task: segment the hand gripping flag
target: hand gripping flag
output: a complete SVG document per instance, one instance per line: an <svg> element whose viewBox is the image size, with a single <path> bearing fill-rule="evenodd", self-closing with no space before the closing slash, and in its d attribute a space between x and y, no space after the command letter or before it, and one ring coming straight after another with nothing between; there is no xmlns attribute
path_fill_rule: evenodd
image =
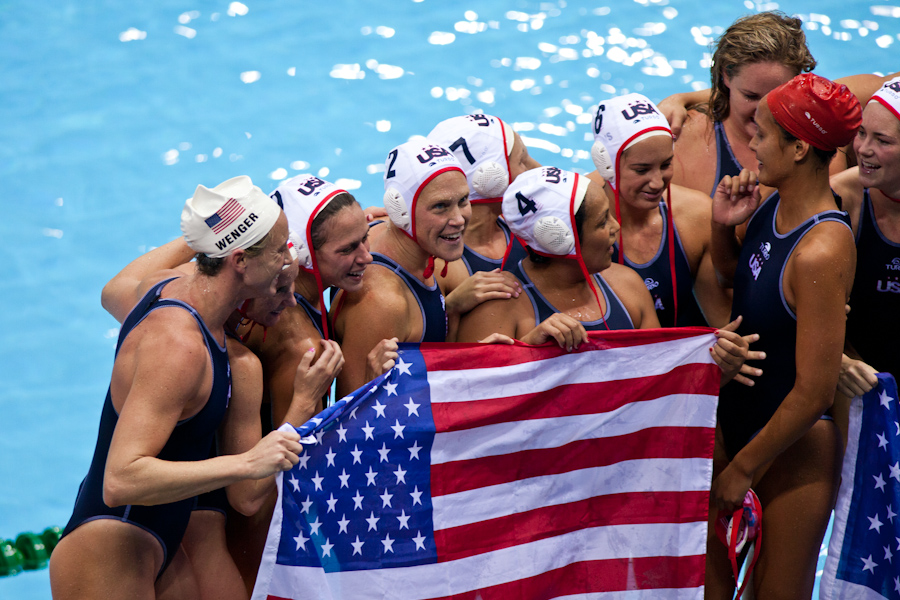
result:
<svg viewBox="0 0 900 600"><path fill-rule="evenodd" d="M820 599L856 598L865 600L900 599L900 477L900 409L896 382L890 374L880 373L877 387L851 402L847 448L843 461L842 482L835 509L834 524L824 571L820 585Z"/></svg>
<svg viewBox="0 0 900 600"><path fill-rule="evenodd" d="M307 442L299 464L278 478L279 497L253 595L253 599L406 599L463 598L470 599L619 598L629 589L628 598L702 598L709 494L719 376L708 350L716 340L707 328L592 333L579 350L567 353L555 346L456 344L401 344L398 363L391 371L335 404L298 430Z"/></svg>

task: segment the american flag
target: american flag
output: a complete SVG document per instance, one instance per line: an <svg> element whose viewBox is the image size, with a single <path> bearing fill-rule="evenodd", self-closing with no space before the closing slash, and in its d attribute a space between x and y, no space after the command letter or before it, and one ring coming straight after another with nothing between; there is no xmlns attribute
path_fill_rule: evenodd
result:
<svg viewBox="0 0 900 600"><path fill-rule="evenodd" d="M855 398L851 404L848 440L842 471L842 484L835 509L833 531L820 587L820 599L856 598L869 600L900 599L900 478L900 404L895 380L890 374L880 373L878 386L863 396Z"/></svg>
<svg viewBox="0 0 900 600"><path fill-rule="evenodd" d="M233 223L244 211L243 206L232 197L215 213L206 219L205 223L212 229L215 234L219 234L223 230Z"/></svg>
<svg viewBox="0 0 900 600"><path fill-rule="evenodd" d="M298 430L307 442L299 464L278 478L279 497L253 595L254 600L285 598L401 598L405 600L441 598L619 598L628 589L630 598L701 598L719 373L708 350L716 340L707 328L591 333L591 340L569 354L554 346L454 344L401 344L397 365L386 374L331 407Z"/></svg>

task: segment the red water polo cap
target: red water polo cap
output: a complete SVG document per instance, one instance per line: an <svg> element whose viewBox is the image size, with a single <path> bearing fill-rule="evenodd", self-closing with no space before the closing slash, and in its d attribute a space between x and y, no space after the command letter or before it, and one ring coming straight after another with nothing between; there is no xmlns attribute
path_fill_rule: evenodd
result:
<svg viewBox="0 0 900 600"><path fill-rule="evenodd" d="M862 109L857 99L846 86L811 73L805 73L795 77L788 82L772 90L767 96L768 106L777 123L794 136L821 150L831 151L849 144L853 139L862 121Z"/></svg>

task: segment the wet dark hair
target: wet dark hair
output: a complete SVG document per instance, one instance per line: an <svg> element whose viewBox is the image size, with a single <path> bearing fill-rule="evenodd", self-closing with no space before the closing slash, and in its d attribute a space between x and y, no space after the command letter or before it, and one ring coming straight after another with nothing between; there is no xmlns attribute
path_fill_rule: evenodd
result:
<svg viewBox="0 0 900 600"><path fill-rule="evenodd" d="M208 276L215 276L220 272L225 261L225 257L217 258L212 258L203 253L199 253L195 256L198 270L202 274ZM248 257L252 258L260 255L272 237L271 229L265 236L252 245L244 249Z"/></svg>
<svg viewBox="0 0 900 600"><path fill-rule="evenodd" d="M578 235L579 244L583 236L583 228L586 217L586 202L582 201L581 205L574 215L576 231ZM550 262L550 258L537 253L529 247L527 245L526 247L529 257L533 264L541 264Z"/></svg>
<svg viewBox="0 0 900 600"><path fill-rule="evenodd" d="M317 250L326 242L324 228L325 223L344 208L349 206L358 205L358 202L352 194L344 192L334 197L316 216L313 220L311 230L311 238L309 241L313 248Z"/></svg>
<svg viewBox="0 0 900 600"><path fill-rule="evenodd" d="M829 150L822 150L810 144L810 148L821 166L824 166L827 170L831 161L837 152L837 149ZM799 139L785 129L773 118L773 120L781 132L783 139L788 143L796 141Z"/></svg>

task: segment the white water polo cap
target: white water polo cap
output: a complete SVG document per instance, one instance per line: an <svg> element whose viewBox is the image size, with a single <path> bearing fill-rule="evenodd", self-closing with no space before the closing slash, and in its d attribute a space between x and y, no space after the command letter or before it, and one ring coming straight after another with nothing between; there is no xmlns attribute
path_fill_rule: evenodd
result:
<svg viewBox="0 0 900 600"><path fill-rule="evenodd" d="M883 85L872 97L870 101L876 101L884 106L898 119L900 119L900 77L896 77Z"/></svg>
<svg viewBox="0 0 900 600"><path fill-rule="evenodd" d="M633 93L601 101L598 105L593 123L594 142L591 152L592 159L599 174L616 189L620 161L622 153L634 144L656 135L666 135L672 140L672 132L666 119L648 98L640 94Z"/></svg>
<svg viewBox="0 0 900 600"><path fill-rule="evenodd" d="M582 205L590 180L586 177L554 167L545 167L527 171L519 176L507 189L502 202L502 214L514 235L524 244L539 254L550 256L562 256L578 258L580 253L575 226L575 214Z"/></svg>
<svg viewBox="0 0 900 600"><path fill-rule="evenodd" d="M401 144L389 152L385 165L384 186L385 186L384 207L392 222L416 241L415 220L415 208L417 199L424 188L434 179L445 172L458 171L464 175L465 173L455 155L448 149L430 141L422 139Z"/></svg>
<svg viewBox="0 0 900 600"><path fill-rule="evenodd" d="M248 248L262 239L273 228L282 210L246 176L238 176L222 183L211 189L198 185L192 198L186 200L181 217L181 229L189 248L213 258L227 257L234 250Z"/></svg>
<svg viewBox="0 0 900 600"><path fill-rule="evenodd" d="M311 240L313 220L327 204L339 195L349 192L311 174L302 174L284 181L270 195L285 212L292 235L290 240L293 244L302 268L308 271L318 271Z"/></svg>
<svg viewBox="0 0 900 600"><path fill-rule="evenodd" d="M449 118L440 123L427 135L428 139L445 147L453 152L465 171L470 191L469 198L471 202L501 202L510 180L509 157L513 148L515 137L512 127L497 117L483 114L474 114Z"/></svg>

